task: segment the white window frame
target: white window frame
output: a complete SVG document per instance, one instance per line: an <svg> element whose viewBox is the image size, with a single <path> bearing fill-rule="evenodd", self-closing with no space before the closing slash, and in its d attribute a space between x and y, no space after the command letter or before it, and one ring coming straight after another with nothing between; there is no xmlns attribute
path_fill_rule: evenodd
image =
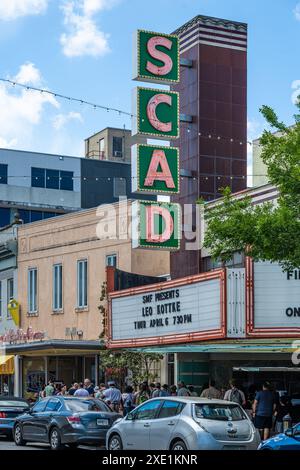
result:
<svg viewBox="0 0 300 470"><path fill-rule="evenodd" d="M82 260L77 260L77 308L81 309L89 307L88 306L88 260L86 259L80 259ZM82 272L83 273L80 280L80 272ZM85 278L86 280L86 286L85 283Z"/></svg>
<svg viewBox="0 0 300 470"><path fill-rule="evenodd" d="M53 280L52 289L53 293L52 298L52 308L54 312L62 311L63 309L63 268L61 263L56 263L58 264L53 265Z"/></svg>
<svg viewBox="0 0 300 470"><path fill-rule="evenodd" d="M30 314L34 314L38 312L38 272L37 268L28 268L28 289L27 293L28 301L28 313Z"/></svg>
<svg viewBox="0 0 300 470"><path fill-rule="evenodd" d="M106 255L106 266L108 266L117 267L118 257L116 253L111 253L113 254ZM111 264L110 261L110 259L115 259L115 264Z"/></svg>
<svg viewBox="0 0 300 470"><path fill-rule="evenodd" d="M11 299L12 300L14 297L14 278L12 277L7 279L7 319L12 319L11 315L8 309L8 305ZM11 287L12 284L12 292L10 291Z"/></svg>

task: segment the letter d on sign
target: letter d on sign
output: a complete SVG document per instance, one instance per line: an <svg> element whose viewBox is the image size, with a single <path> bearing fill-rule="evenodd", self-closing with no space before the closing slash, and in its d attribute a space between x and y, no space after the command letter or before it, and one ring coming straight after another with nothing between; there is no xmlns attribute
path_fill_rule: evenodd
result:
<svg viewBox="0 0 300 470"><path fill-rule="evenodd" d="M134 201L132 204L132 244L133 248L146 248L157 249L178 250L180 245L181 210L180 205L172 203L149 201Z"/></svg>

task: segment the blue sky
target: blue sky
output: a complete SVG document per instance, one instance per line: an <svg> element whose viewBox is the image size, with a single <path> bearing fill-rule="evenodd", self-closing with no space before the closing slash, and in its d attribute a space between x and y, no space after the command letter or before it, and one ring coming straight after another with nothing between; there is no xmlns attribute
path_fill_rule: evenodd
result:
<svg viewBox="0 0 300 470"><path fill-rule="evenodd" d="M277 110L283 120L290 123L295 108L292 103L293 83L300 78L300 56L297 51L300 40L300 4L292 0L175 0L88 0L0 0L0 78L9 78L94 102L131 111L131 89L135 86L131 79L132 59L132 34L138 27L163 32L170 32L199 13L248 23L249 33L248 56L248 104L249 138L257 137L263 128L263 121L258 111L261 104L269 104ZM107 126L130 127L130 119L111 112L99 111L80 105L63 101L0 84L0 146L31 150L82 156L84 138Z"/></svg>

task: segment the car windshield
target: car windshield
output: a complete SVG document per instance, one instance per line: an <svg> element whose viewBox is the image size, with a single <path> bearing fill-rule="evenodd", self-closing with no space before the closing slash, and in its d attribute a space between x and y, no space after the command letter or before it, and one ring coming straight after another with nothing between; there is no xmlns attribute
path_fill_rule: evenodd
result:
<svg viewBox="0 0 300 470"><path fill-rule="evenodd" d="M247 419L242 410L238 405L208 404L195 404L195 417L199 419L205 419L221 421L235 421Z"/></svg>
<svg viewBox="0 0 300 470"><path fill-rule="evenodd" d="M76 412L96 411L97 412L111 412L110 408L103 402L99 400L95 401L88 400L66 399L65 402L66 407L69 411Z"/></svg>
<svg viewBox="0 0 300 470"><path fill-rule="evenodd" d="M23 408L29 408L29 406L27 402L26 401L8 400L0 400L0 408L3 407L4 407Z"/></svg>

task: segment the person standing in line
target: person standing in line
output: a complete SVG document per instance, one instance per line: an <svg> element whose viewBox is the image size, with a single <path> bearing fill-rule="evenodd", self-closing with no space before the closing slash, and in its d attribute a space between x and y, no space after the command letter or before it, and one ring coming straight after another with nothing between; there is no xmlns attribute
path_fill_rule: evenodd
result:
<svg viewBox="0 0 300 470"><path fill-rule="evenodd" d="M177 392L177 396L182 397L186 396L190 396L190 392L189 391L186 387L184 382L183 381L179 381L178 384Z"/></svg>
<svg viewBox="0 0 300 470"><path fill-rule="evenodd" d="M119 412L121 404L122 404L122 396L120 391L116 386L116 385L114 381L110 381L109 383L108 381L108 387L103 393L103 398L107 403L111 405L111 407L115 412Z"/></svg>
<svg viewBox="0 0 300 470"><path fill-rule="evenodd" d="M242 390L238 389L237 384L235 379L231 379L229 383L230 387L230 389L226 391L224 396L224 400L234 402L244 407L246 406L246 400L245 395Z"/></svg>
<svg viewBox="0 0 300 470"><path fill-rule="evenodd" d="M291 406L290 403L289 396L285 395L278 398L278 402L276 403L275 418L276 418L275 425L275 434L279 434L284 432L283 420L286 415L290 415Z"/></svg>
<svg viewBox="0 0 300 470"><path fill-rule="evenodd" d="M50 379L48 382L48 385L45 387L44 392L44 396L46 397L54 395L55 390L53 380Z"/></svg>
<svg viewBox="0 0 300 470"><path fill-rule="evenodd" d="M80 385L76 382L74 382L68 392L69 395L72 396L75 394L76 390L78 390L79 386Z"/></svg>
<svg viewBox="0 0 300 470"><path fill-rule="evenodd" d="M168 385L166 384L165 383L162 387L161 392L161 396L164 397L169 397L171 395L169 389Z"/></svg>
<svg viewBox="0 0 300 470"><path fill-rule="evenodd" d="M124 417L135 408L135 397L133 387L129 385L129 386L126 387L125 391L122 395L123 411L123 413Z"/></svg>
<svg viewBox="0 0 300 470"><path fill-rule="evenodd" d="M145 383L141 383L139 387L139 390L135 397L135 402L138 406L139 405L150 399L150 396L148 388L146 384Z"/></svg>
<svg viewBox="0 0 300 470"><path fill-rule="evenodd" d="M92 384L90 379L86 378L85 380L84 378L84 387L88 392L90 396L93 396L94 392L94 388L93 384Z"/></svg>
<svg viewBox="0 0 300 470"><path fill-rule="evenodd" d="M74 396L75 397L89 397L89 393L84 387L83 383L81 383L83 382L79 383L79 388L75 391Z"/></svg>
<svg viewBox="0 0 300 470"><path fill-rule="evenodd" d="M155 398L163 396L161 395L162 391L161 389L161 385L158 381L155 385L155 387L153 391L152 390L151 398Z"/></svg>
<svg viewBox="0 0 300 470"><path fill-rule="evenodd" d="M198 395L196 391L195 390L193 385L188 385L188 387L187 387L190 393L190 396L194 397L198 397Z"/></svg>
<svg viewBox="0 0 300 470"><path fill-rule="evenodd" d="M214 380L212 378L209 383L209 387L202 391L200 398L217 399L222 399L222 396L220 391L216 388L216 384Z"/></svg>
<svg viewBox="0 0 300 470"><path fill-rule="evenodd" d="M170 395L173 396L177 396L177 389L176 385L172 385L170 388Z"/></svg>
<svg viewBox="0 0 300 470"><path fill-rule="evenodd" d="M262 439L265 440L270 437L270 432L272 428L272 420L276 407L276 402L274 393L271 390L271 386L267 381L263 385L262 391L257 392L254 400L253 407L253 413L254 423L255 427L259 430Z"/></svg>

